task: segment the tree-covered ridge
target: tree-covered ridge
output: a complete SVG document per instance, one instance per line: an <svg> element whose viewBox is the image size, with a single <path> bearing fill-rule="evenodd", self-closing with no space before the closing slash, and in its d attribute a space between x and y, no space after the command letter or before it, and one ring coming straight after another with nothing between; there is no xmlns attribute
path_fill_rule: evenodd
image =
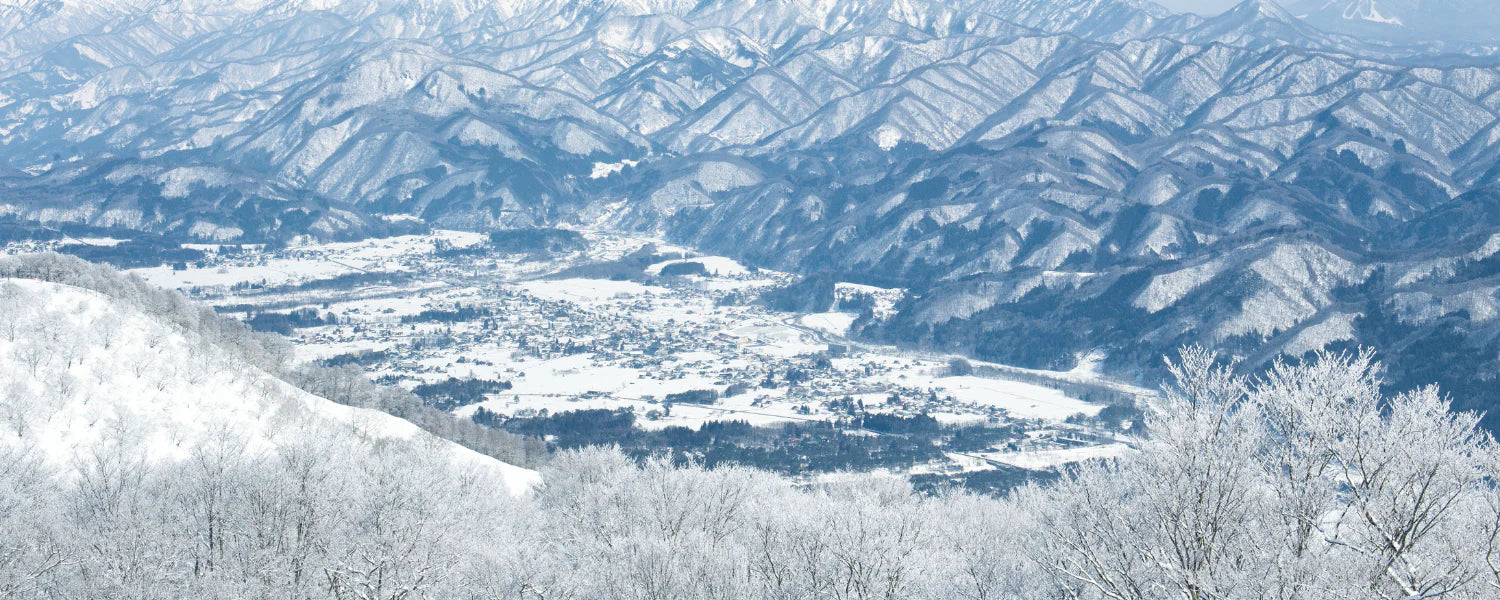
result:
<svg viewBox="0 0 1500 600"><path fill-rule="evenodd" d="M160 322L202 351L195 355L225 354L241 365L258 370L316 396L347 406L375 409L411 422L429 432L510 464L533 465L545 459L545 448L507 433L486 428L428 405L422 398L400 388L376 386L357 365L324 366L292 363L293 347L281 336L255 332L249 325L216 314L211 308L195 305L179 293L154 287L136 276L63 255L44 253L0 258L0 281L8 278L56 283L97 292L120 306L140 312ZM100 323L95 339L57 340L38 334L47 324L37 320L41 313L27 304L13 284L0 289L0 330L14 346L11 352L25 364L50 364L61 377L70 365L54 364L69 353L52 351L60 346L102 344L108 347L112 329L107 321ZM190 376L191 366L168 365L148 375L162 380ZM64 385L50 379L43 384L51 390Z"/></svg>

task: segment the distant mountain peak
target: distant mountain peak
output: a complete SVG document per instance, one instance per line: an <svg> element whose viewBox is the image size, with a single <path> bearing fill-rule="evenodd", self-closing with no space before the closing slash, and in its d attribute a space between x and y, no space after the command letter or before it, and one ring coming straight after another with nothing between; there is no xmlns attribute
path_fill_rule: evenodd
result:
<svg viewBox="0 0 1500 600"><path fill-rule="evenodd" d="M1292 21L1297 18L1274 0L1245 0L1224 13L1225 16L1231 16L1239 18L1268 18L1287 21Z"/></svg>
<svg viewBox="0 0 1500 600"><path fill-rule="evenodd" d="M1187 40L1198 43L1221 43L1255 49L1288 46L1325 51L1352 52L1370 50L1360 40L1326 33L1298 18L1273 0L1245 0L1231 9L1208 19L1184 34Z"/></svg>

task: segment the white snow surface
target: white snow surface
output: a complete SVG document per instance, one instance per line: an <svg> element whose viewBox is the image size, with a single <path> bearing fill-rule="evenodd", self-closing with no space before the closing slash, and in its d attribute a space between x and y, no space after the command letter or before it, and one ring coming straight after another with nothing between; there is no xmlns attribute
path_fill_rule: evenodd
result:
<svg viewBox="0 0 1500 600"><path fill-rule="evenodd" d="M625 167L634 167L641 163L640 161L625 159L618 162L611 163L595 162L592 167L590 179L601 179L622 172Z"/></svg>
<svg viewBox="0 0 1500 600"><path fill-rule="evenodd" d="M839 312L830 312L810 314L803 316L799 319L799 323L805 327L839 336L845 336L856 319L857 315Z"/></svg>
<svg viewBox="0 0 1500 600"><path fill-rule="evenodd" d="M987 458L1021 468L1040 470L1088 460L1118 458L1130 451L1130 447L1121 443L1073 448L1027 451L986 455Z"/></svg>
<svg viewBox="0 0 1500 600"><path fill-rule="evenodd" d="M1055 389L1018 381L970 376L955 376L930 378L908 373L906 382L913 385L943 389L945 395L951 395L961 402L1001 408L1014 417L1060 421L1076 414L1093 416L1103 409L1102 405L1089 403L1069 396Z"/></svg>

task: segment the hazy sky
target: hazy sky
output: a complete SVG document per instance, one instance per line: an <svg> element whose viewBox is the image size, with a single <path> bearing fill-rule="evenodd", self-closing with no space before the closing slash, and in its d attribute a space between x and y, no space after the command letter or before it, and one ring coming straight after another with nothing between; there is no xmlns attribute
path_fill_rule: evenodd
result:
<svg viewBox="0 0 1500 600"><path fill-rule="evenodd" d="M1238 3L1238 0L1155 0L1160 4L1173 10L1195 12L1202 14L1211 15L1217 14Z"/></svg>

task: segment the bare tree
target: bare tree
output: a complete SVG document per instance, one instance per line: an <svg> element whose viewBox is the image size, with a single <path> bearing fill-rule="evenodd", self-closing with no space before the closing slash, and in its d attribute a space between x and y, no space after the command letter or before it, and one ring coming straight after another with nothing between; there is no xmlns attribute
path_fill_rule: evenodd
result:
<svg viewBox="0 0 1500 600"><path fill-rule="evenodd" d="M6 533L0 537L0 597L20 599L47 597L56 591L64 569L73 559L74 548L70 545L65 526L51 502L60 495L53 484L54 476L33 453L0 446L0 530Z"/></svg>

